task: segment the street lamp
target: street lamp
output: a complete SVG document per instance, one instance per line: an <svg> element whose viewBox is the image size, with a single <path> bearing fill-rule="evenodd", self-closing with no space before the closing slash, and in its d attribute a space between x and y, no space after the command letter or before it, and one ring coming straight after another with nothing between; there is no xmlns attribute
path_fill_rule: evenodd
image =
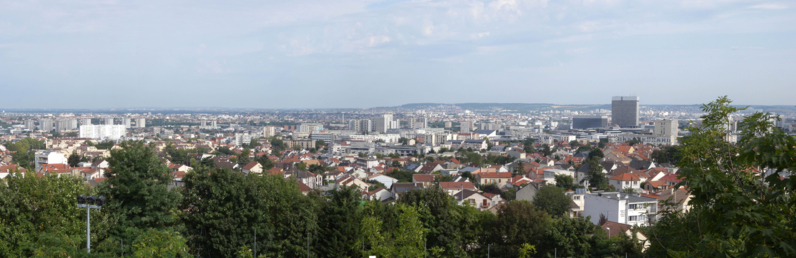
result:
<svg viewBox="0 0 796 258"><path fill-rule="evenodd" d="M105 202L106 197L102 196L96 197L93 194L87 197L84 195L79 195L77 198L77 207L82 208L87 208L87 253L90 253L90 209L101 209L101 207Z"/></svg>
<svg viewBox="0 0 796 258"><path fill-rule="evenodd" d="M611 236L610 231L610 227L606 227L606 229L607 229L609 234L608 236L609 240Z"/></svg>

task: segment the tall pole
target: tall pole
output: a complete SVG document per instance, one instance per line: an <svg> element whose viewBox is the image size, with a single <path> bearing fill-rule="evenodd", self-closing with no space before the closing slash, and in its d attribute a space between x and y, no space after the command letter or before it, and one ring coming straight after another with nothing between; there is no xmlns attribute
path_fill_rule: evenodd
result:
<svg viewBox="0 0 796 258"><path fill-rule="evenodd" d="M90 209L91 209L90 207L86 207L87 211L87 253L90 253Z"/></svg>
<svg viewBox="0 0 796 258"><path fill-rule="evenodd" d="M310 257L309 246L309 231L307 234L307 256L308 258Z"/></svg>
<svg viewBox="0 0 796 258"><path fill-rule="evenodd" d="M254 229L254 256L255 258L257 257L256 252L257 254L256 239L256 229Z"/></svg>

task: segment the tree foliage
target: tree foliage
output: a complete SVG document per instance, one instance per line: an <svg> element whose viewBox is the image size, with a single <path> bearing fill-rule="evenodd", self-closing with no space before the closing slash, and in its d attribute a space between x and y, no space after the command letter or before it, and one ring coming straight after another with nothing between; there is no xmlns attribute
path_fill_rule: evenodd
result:
<svg viewBox="0 0 796 258"><path fill-rule="evenodd" d="M551 186L545 186L540 188L538 193L534 196L533 203L538 210L544 211L552 216L557 217L566 216L571 208L571 199L567 196L562 188Z"/></svg>

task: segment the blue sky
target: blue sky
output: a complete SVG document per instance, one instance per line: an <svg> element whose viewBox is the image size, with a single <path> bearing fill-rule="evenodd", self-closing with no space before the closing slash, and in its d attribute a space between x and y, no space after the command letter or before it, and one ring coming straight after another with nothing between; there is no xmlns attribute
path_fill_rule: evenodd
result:
<svg viewBox="0 0 796 258"><path fill-rule="evenodd" d="M0 108L112 108L157 107L305 108L358 108L424 102L507 102L577 104L608 104L612 95L639 95L643 104L700 104L726 94L738 104L793 105L796 91L796 1L732 0L627 0L588 0L400 1L339 0L331 1L10 1L0 0Z"/></svg>

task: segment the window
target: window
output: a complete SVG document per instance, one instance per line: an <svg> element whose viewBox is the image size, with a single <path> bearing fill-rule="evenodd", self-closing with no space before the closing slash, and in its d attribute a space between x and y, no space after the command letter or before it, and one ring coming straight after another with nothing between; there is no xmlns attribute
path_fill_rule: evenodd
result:
<svg viewBox="0 0 796 258"><path fill-rule="evenodd" d="M638 220L638 216L629 216L629 219L627 220L632 221L636 221Z"/></svg>
<svg viewBox="0 0 796 258"><path fill-rule="evenodd" d="M573 200L580 200L580 196L575 196L574 195Z"/></svg>
<svg viewBox="0 0 796 258"><path fill-rule="evenodd" d="M630 204L629 207L629 209L637 209L637 204Z"/></svg>

